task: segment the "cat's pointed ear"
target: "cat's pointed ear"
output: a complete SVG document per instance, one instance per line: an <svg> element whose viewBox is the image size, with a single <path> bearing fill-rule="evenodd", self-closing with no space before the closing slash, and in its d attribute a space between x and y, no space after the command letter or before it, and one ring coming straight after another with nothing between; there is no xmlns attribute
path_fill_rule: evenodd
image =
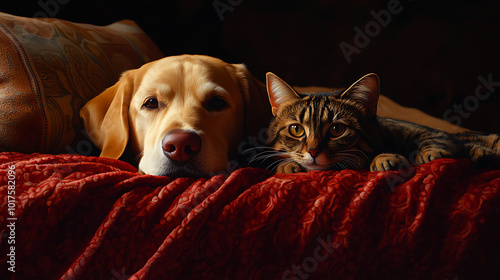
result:
<svg viewBox="0 0 500 280"><path fill-rule="evenodd" d="M277 76L269 71L266 75L266 85L270 103L272 107L272 112L275 117L278 109L281 105L289 101L295 100L301 97L295 92L291 86L290 86Z"/></svg>
<svg viewBox="0 0 500 280"><path fill-rule="evenodd" d="M378 75L371 73L364 76L350 86L340 97L356 101L362 106L368 116L375 116L380 92L380 81Z"/></svg>

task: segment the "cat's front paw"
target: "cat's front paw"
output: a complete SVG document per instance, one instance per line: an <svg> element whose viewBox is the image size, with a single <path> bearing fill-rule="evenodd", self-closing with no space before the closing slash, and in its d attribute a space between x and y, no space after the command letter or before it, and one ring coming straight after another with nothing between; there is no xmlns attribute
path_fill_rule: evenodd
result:
<svg viewBox="0 0 500 280"><path fill-rule="evenodd" d="M493 150L487 147L480 145L472 145L469 152L469 156L471 160L477 168L482 168L490 166L496 167L500 167L500 153Z"/></svg>
<svg viewBox="0 0 500 280"><path fill-rule="evenodd" d="M407 159L403 156L399 154L395 154L383 153L385 154L380 154L373 159L371 164L370 167L370 171L380 171L395 170L400 169L404 167L410 167L411 165Z"/></svg>
<svg viewBox="0 0 500 280"><path fill-rule="evenodd" d="M295 162L282 162L284 163L279 164L277 168L276 173L295 173L307 171Z"/></svg>
<svg viewBox="0 0 500 280"><path fill-rule="evenodd" d="M429 150L425 150L418 153L416 157L416 164L419 165L429 162L436 159L445 158L450 158L454 155L452 153L442 149L431 149Z"/></svg>

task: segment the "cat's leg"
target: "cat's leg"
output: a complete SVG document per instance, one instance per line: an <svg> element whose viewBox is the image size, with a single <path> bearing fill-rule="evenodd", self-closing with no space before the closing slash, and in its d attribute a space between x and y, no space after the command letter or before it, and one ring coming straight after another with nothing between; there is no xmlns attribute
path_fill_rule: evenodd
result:
<svg viewBox="0 0 500 280"><path fill-rule="evenodd" d="M452 153L448 151L443 149L434 148L430 148L428 149L422 150L417 154L416 159L416 164L419 165L424 164L433 160L443 158L452 158L456 157Z"/></svg>
<svg viewBox="0 0 500 280"><path fill-rule="evenodd" d="M496 134L483 134L479 132L465 132L463 133L454 134L459 140L463 142L466 150L466 154L477 167L484 167L492 165L496 166L500 166L500 136Z"/></svg>
<svg viewBox="0 0 500 280"><path fill-rule="evenodd" d="M307 171L308 170L306 170L298 164L294 162L286 161L279 164L276 170L276 173L295 173Z"/></svg>
<svg viewBox="0 0 500 280"><path fill-rule="evenodd" d="M498 155L500 155L500 136L496 134L490 134L486 136L484 136L484 145L488 147L494 151Z"/></svg>
<svg viewBox="0 0 500 280"><path fill-rule="evenodd" d="M489 134L483 135L470 133L471 136L464 136L467 134L462 134L462 138L461 140L467 143L469 150L471 158L480 156L483 152L489 156L490 153L496 154L500 158L500 136L496 134Z"/></svg>
<svg viewBox="0 0 500 280"><path fill-rule="evenodd" d="M457 138L450 134L442 132L436 133L432 132L422 134L418 140L418 152L415 159L415 163L418 165L424 164L433 160L443 158L456 158L464 156L465 147L463 143Z"/></svg>
<svg viewBox="0 0 500 280"><path fill-rule="evenodd" d="M467 143L465 146L469 157L472 162L478 167L485 167L491 165L498 165L500 162L500 154L492 149L483 145L476 143Z"/></svg>
<svg viewBox="0 0 500 280"><path fill-rule="evenodd" d="M496 134L484 134L477 132L469 132L467 133L463 133L457 134L459 139L465 143L472 144L478 148L486 148L491 150L496 154L500 155L500 136ZM485 147L479 147L483 145Z"/></svg>
<svg viewBox="0 0 500 280"><path fill-rule="evenodd" d="M372 162L370 166L370 171L380 171L395 170L400 169L406 167L410 167L412 166L406 158L399 154L384 153L377 155L372 161Z"/></svg>

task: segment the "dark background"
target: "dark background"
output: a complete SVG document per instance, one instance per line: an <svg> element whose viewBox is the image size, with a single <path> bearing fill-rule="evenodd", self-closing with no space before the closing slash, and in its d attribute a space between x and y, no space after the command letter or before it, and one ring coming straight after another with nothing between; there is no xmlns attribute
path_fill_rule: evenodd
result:
<svg viewBox="0 0 500 280"><path fill-rule="evenodd" d="M104 25L123 19L133 19L156 43L165 55L189 53L215 56L232 63L245 63L253 74L263 82L266 71L272 71L293 85L342 87L348 85L366 73L375 72L381 77L382 92L402 105L416 107L434 115L476 130L500 133L500 4L496 1L453 1L427 2L418 0L332 1L325 0L307 1L222 0L162 1L24 0L0 4L0 11L26 17L43 16L55 17L76 22ZM355 47L355 27L365 30L365 26L376 23L371 11L378 13L386 9L389 2L398 4L399 13L392 14L387 26L372 30L373 35L368 43L351 56L352 60L349 64L339 46L343 42ZM480 98L475 96L475 89L480 85L479 76L499 83L490 87L492 94L482 89ZM213 4L226 5L227 10L217 12Z"/></svg>

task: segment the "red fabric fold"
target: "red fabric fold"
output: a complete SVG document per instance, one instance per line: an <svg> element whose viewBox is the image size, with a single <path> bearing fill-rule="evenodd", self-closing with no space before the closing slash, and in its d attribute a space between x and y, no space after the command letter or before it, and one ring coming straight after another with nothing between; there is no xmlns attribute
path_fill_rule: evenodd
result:
<svg viewBox="0 0 500 280"><path fill-rule="evenodd" d="M239 169L226 177L222 175L199 179L158 177L138 174L136 168L119 160L73 155L57 155L2 153L0 157L0 188L1 208L0 279L33 279L348 279L476 279L495 279L500 277L500 170L474 170L468 160L440 159L412 169L397 172L339 171L313 171L308 173L271 175L265 170L254 168ZM8 271L9 236L8 189L8 169L15 164L16 206L15 236L16 274Z"/></svg>

